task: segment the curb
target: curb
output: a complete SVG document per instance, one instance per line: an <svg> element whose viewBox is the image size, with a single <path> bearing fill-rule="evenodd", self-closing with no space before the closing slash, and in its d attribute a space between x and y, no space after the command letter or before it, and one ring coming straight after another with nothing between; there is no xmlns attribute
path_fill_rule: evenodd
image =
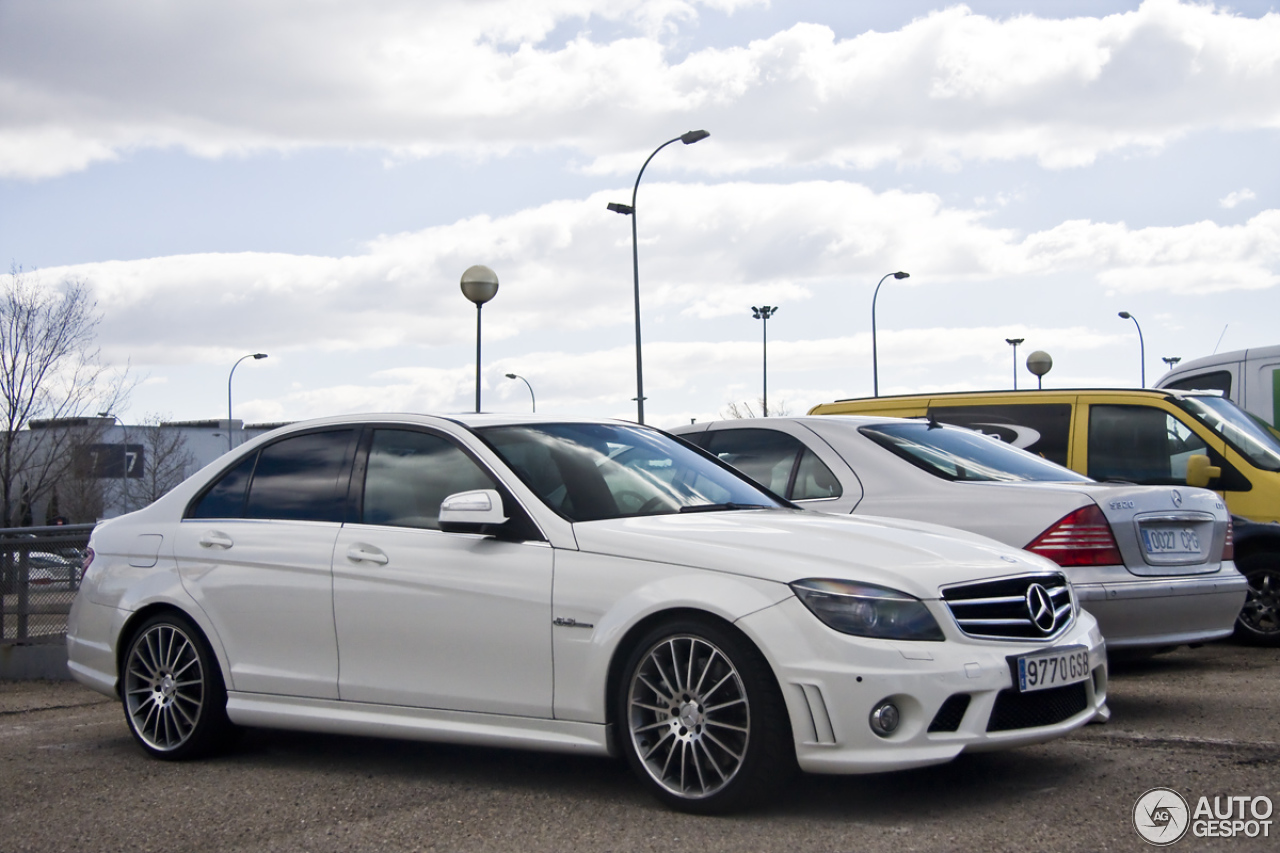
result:
<svg viewBox="0 0 1280 853"><path fill-rule="evenodd" d="M14 643L0 643L0 680L72 680L68 668L68 661L65 638L59 637L55 642L39 642L22 644Z"/></svg>

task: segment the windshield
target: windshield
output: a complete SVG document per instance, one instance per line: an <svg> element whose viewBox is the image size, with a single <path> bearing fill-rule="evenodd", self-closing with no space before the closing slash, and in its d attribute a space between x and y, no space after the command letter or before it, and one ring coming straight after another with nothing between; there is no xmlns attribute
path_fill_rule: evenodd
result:
<svg viewBox="0 0 1280 853"><path fill-rule="evenodd" d="M953 481L1044 482L1092 482L1089 478L1028 452L1004 443L997 438L966 429L922 422L909 422L860 427L859 431L876 443L909 462L936 476Z"/></svg>
<svg viewBox="0 0 1280 853"><path fill-rule="evenodd" d="M664 434L643 427L614 424L551 423L479 428L475 430L514 472L554 511L574 522L707 509L728 509L788 506L739 475Z"/></svg>
<svg viewBox="0 0 1280 853"><path fill-rule="evenodd" d="M1269 430L1264 428L1231 401L1220 397L1197 396L1177 399L1182 408L1221 437L1238 452L1259 468L1270 471L1280 471L1280 440Z"/></svg>

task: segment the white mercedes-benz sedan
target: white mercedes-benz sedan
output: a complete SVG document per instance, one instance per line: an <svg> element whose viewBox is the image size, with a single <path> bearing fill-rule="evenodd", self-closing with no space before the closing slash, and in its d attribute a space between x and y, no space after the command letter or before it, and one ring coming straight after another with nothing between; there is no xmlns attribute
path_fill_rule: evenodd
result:
<svg viewBox="0 0 1280 853"><path fill-rule="evenodd" d="M671 431L741 469L759 483L809 509L839 514L878 515L932 522L981 534L1050 558L1065 570L1084 608L1097 618L1109 649L1147 653L1184 644L1202 643L1231 636L1249 585L1234 565L1230 516L1221 496L1207 489L1101 483L990 436L972 430L921 419L826 415L724 421L682 426Z"/></svg>
<svg viewBox="0 0 1280 853"><path fill-rule="evenodd" d="M657 798L678 809L711 813L740 808L775 791L795 768L821 773L863 773L944 763L962 752L1044 742L1106 714L1107 659L1101 635L1059 568L1049 561L979 536L913 522L829 516L802 511L764 491L735 470L656 430L622 422L471 415L441 417L395 414L321 419L284 427L225 455L149 507L97 526L68 626L69 667L76 680L121 700L128 725L143 750L160 759L186 759L217 749L237 725L624 756Z"/></svg>

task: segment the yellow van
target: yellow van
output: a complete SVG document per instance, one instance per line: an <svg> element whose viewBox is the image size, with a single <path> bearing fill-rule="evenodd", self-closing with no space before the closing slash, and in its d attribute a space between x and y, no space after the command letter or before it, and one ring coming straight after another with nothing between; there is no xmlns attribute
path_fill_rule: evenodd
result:
<svg viewBox="0 0 1280 853"><path fill-rule="evenodd" d="M1235 564L1252 585L1237 627L1238 635L1260 642L1280 645L1280 438L1229 400L1215 393L1141 389L1077 389L943 393L840 400L814 407L808 414L871 414L931 418L993 435L1100 481L1114 480L1149 485L1204 486L1220 492L1233 516Z"/></svg>

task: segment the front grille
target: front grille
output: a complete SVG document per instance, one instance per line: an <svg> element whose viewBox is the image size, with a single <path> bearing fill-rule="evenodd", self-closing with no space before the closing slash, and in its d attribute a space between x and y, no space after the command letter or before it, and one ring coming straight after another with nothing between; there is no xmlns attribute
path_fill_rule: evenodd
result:
<svg viewBox="0 0 1280 853"><path fill-rule="evenodd" d="M991 732L1042 727L1059 723L1085 710L1088 706L1086 682L1080 682L1075 684L1028 693L1019 693L1015 688L1005 688L998 695L986 729Z"/></svg>
<svg viewBox="0 0 1280 853"><path fill-rule="evenodd" d="M1064 575L1060 573L1044 573L956 586L943 590L943 598L961 631L971 637L987 639L1045 639L1061 632L1072 622L1073 612L1070 589ZM1035 586L1047 594L1047 607L1040 607L1040 593Z"/></svg>
<svg viewBox="0 0 1280 853"><path fill-rule="evenodd" d="M942 705L928 727L928 733L957 731L971 700L970 694L962 693L950 696Z"/></svg>

